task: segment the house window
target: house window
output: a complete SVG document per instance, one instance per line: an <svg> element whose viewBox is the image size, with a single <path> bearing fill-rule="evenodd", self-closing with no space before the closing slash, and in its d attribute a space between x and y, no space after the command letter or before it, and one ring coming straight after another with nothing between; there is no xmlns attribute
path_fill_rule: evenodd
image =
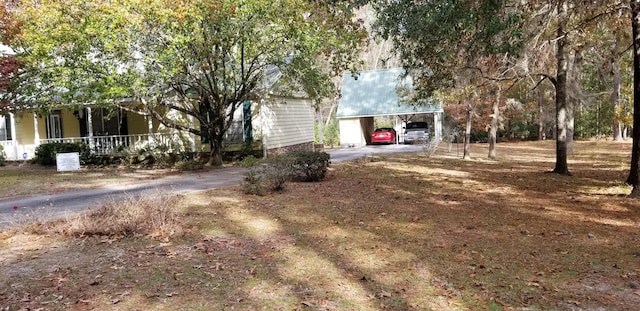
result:
<svg viewBox="0 0 640 311"><path fill-rule="evenodd" d="M233 120L232 124L231 124L226 133L226 135L225 139L227 142L231 142L235 143L244 141L243 140L243 120L241 119L239 120Z"/></svg>
<svg viewBox="0 0 640 311"><path fill-rule="evenodd" d="M251 104L247 101L241 106L242 110L242 116L234 115L234 119L225 134L224 140L229 143L237 143L245 141L252 141L253 131L251 124ZM203 103L200 103L200 115L203 121L210 125L211 119L211 112L207 110L207 106ZM201 143L209 143L208 139L203 134L201 137ZM206 125L201 123L200 126L200 130L204 132L207 130Z"/></svg>
<svg viewBox="0 0 640 311"><path fill-rule="evenodd" d="M12 140L11 127L11 117L12 116L9 115L5 116L0 116L0 141L8 141Z"/></svg>
<svg viewBox="0 0 640 311"><path fill-rule="evenodd" d="M46 119L46 134L48 139L63 138L62 129L62 125L60 111L58 110L50 114Z"/></svg>

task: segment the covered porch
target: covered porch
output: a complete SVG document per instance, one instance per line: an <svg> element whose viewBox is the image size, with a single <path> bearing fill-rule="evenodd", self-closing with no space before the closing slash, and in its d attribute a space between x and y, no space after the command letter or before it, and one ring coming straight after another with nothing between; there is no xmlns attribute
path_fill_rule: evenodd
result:
<svg viewBox="0 0 640 311"><path fill-rule="evenodd" d="M166 146L168 151L178 146L183 150L196 151L196 141L194 135L180 132L176 130L164 127L150 116L126 112L121 110L113 111L86 107L80 110L67 110L63 109L51 111L48 115L41 115L37 113L23 112L18 114L10 113L0 116L0 144L8 160L27 160L34 157L36 148L42 144L57 142L62 143L84 143L88 145L92 153L98 155L115 155L129 149L136 148Z"/></svg>
<svg viewBox="0 0 640 311"><path fill-rule="evenodd" d="M175 133L153 133L151 134L121 135L95 136L41 139L39 144L56 143L83 143L89 146L92 154L101 155L116 155L120 154L126 150L146 148L153 148L157 146L166 146L169 153L181 142L179 135ZM190 151L196 151L194 145Z"/></svg>

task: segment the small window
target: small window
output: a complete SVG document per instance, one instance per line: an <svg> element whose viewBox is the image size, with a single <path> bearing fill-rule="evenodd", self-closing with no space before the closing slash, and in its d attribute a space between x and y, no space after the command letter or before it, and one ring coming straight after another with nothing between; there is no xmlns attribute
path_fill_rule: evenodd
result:
<svg viewBox="0 0 640 311"><path fill-rule="evenodd" d="M406 127L408 129L424 128L428 128L428 123L424 122L411 122L413 123L408 123Z"/></svg>
<svg viewBox="0 0 640 311"><path fill-rule="evenodd" d="M8 141L12 139L11 130L11 124L10 120L11 116L7 115L8 116L0 116L0 141Z"/></svg>

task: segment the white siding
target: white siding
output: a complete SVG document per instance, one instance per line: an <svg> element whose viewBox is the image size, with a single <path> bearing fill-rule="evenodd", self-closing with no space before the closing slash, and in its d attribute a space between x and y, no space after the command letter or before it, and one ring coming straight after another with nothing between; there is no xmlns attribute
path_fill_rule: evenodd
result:
<svg viewBox="0 0 640 311"><path fill-rule="evenodd" d="M262 124L262 133L263 139L266 149L280 148L295 145L314 142L315 136L314 124L315 120L314 115L314 110L309 99L279 98L274 98L264 102L260 109L260 117Z"/></svg>
<svg viewBox="0 0 640 311"><path fill-rule="evenodd" d="M366 145L366 141L362 130L359 118L352 118L348 119L339 119L340 142L341 148L356 147L361 147Z"/></svg>

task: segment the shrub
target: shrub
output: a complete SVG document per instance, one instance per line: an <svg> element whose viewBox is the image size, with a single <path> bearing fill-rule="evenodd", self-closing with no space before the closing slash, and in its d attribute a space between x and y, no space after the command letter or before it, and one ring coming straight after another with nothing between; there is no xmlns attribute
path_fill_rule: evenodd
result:
<svg viewBox="0 0 640 311"><path fill-rule="evenodd" d="M312 182L319 181L325 178L327 169L330 162L330 156L327 152L307 151L293 151L288 154L291 158L293 171L295 172L295 176L304 181L310 181Z"/></svg>
<svg viewBox="0 0 640 311"><path fill-rule="evenodd" d="M267 189L271 191L280 191L284 190L286 181L290 180L294 174L292 163L292 157L288 154L280 154L271 156L266 159L261 167L261 175L267 186Z"/></svg>
<svg viewBox="0 0 640 311"><path fill-rule="evenodd" d="M132 146L123 150L122 153L125 164L130 165L136 165L144 167L168 168L176 166L187 167L191 166L195 168L199 165L196 163L185 164L184 162L188 162L193 161L194 158L193 153L186 151L178 141L157 141L152 145L148 143L138 146Z"/></svg>
<svg viewBox="0 0 640 311"><path fill-rule="evenodd" d="M56 142L52 143L48 143L39 145L36 149L34 158L32 161L35 163L43 165L56 165L56 154L58 153L79 152L80 164L85 164L89 163L91 155L89 146L86 144L81 142L75 143L63 143Z"/></svg>
<svg viewBox="0 0 640 311"><path fill-rule="evenodd" d="M4 166L6 163L6 155L3 149L4 149L3 146L0 146L0 166Z"/></svg>
<svg viewBox="0 0 640 311"><path fill-rule="evenodd" d="M265 195L265 190L263 185L262 185L261 166L260 167L261 160L256 158L253 156L247 156L241 161L240 166L248 168L248 169L244 175L246 176L241 184L242 191L246 194L259 195Z"/></svg>
<svg viewBox="0 0 640 311"><path fill-rule="evenodd" d="M265 189L272 192L284 190L286 182L293 176L292 163L291 155L285 154L271 156L264 160L259 160L252 156L246 157L241 163L242 166L250 168L245 174L245 178L241 186L244 193L249 194L264 195Z"/></svg>
<svg viewBox="0 0 640 311"><path fill-rule="evenodd" d="M325 152L303 151L295 151L285 154L273 155L264 160L260 160L252 156L247 157L241 162L241 166L249 168L245 174L245 178L241 186L244 193L247 194L264 195L265 190L272 191L281 191L285 189L286 182L295 178L307 181L321 181L326 175L326 171L329 164L329 154Z"/></svg>

